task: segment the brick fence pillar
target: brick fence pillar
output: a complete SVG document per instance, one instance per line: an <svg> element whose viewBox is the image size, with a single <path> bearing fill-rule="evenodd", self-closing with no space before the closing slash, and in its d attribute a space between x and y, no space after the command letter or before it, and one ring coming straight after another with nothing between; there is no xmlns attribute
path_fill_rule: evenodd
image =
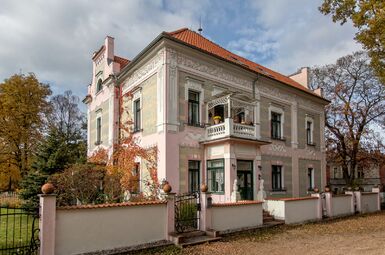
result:
<svg viewBox="0 0 385 255"><path fill-rule="evenodd" d="M56 195L52 194L45 194L43 195L39 195L40 199L40 219L39 223L40 231L40 255L51 255L55 254L55 231L56 221L55 223L56 217Z"/></svg>
<svg viewBox="0 0 385 255"><path fill-rule="evenodd" d="M202 231L206 231L211 229L212 228L211 219L211 207L212 201L211 194L206 192L202 192L201 195L201 209L200 216L199 229Z"/></svg>
<svg viewBox="0 0 385 255"><path fill-rule="evenodd" d="M324 192L326 208L326 213L328 217L333 217L332 210L332 193L330 192Z"/></svg>
<svg viewBox="0 0 385 255"><path fill-rule="evenodd" d="M168 240L171 240L171 238L170 234L174 232L175 232L175 193L168 193L166 198L167 200L167 223L166 232L167 230L166 236Z"/></svg>
<svg viewBox="0 0 385 255"><path fill-rule="evenodd" d="M362 209L361 196L361 192L359 191L354 191L354 195L356 203L356 212L362 213Z"/></svg>

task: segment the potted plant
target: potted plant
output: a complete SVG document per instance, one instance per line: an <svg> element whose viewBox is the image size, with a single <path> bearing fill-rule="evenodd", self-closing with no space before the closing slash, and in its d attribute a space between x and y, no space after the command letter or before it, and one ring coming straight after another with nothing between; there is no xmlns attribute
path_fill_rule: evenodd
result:
<svg viewBox="0 0 385 255"><path fill-rule="evenodd" d="M214 116L213 119L215 124L219 124L221 120L221 117L219 116Z"/></svg>

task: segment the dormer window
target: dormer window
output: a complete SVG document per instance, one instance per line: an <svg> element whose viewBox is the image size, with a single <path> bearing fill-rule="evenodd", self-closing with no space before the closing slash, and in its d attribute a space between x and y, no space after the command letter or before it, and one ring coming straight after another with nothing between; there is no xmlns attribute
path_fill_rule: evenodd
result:
<svg viewBox="0 0 385 255"><path fill-rule="evenodd" d="M96 86L96 93L100 92L102 89L102 81L103 80L99 79Z"/></svg>

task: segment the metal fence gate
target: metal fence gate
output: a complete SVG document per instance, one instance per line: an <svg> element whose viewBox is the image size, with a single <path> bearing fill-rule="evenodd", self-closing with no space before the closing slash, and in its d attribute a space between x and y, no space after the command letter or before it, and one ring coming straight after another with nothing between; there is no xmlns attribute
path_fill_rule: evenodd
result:
<svg viewBox="0 0 385 255"><path fill-rule="evenodd" d="M199 229L200 207L200 196L199 192L195 192L191 193L178 195L175 198L175 230L179 233L184 232L188 232L193 231Z"/></svg>
<svg viewBox="0 0 385 255"><path fill-rule="evenodd" d="M6 206L0 206L0 255L27 255L38 254L39 244L39 214L38 209L14 208Z"/></svg>

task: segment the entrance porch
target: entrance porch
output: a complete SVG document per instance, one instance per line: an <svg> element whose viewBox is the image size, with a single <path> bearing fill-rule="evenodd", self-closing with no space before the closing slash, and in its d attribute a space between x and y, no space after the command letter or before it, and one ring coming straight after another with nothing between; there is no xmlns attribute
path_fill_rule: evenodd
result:
<svg viewBox="0 0 385 255"><path fill-rule="evenodd" d="M207 184L209 192L212 194L213 202L218 203L224 203L231 202L233 191L238 200L256 200L257 194L259 187L259 181L261 174L260 170L261 162L261 157L260 146L267 143L259 141L254 141L235 138L228 138L215 141L209 141L204 143L205 163L206 161L205 172L205 179L201 181Z"/></svg>

